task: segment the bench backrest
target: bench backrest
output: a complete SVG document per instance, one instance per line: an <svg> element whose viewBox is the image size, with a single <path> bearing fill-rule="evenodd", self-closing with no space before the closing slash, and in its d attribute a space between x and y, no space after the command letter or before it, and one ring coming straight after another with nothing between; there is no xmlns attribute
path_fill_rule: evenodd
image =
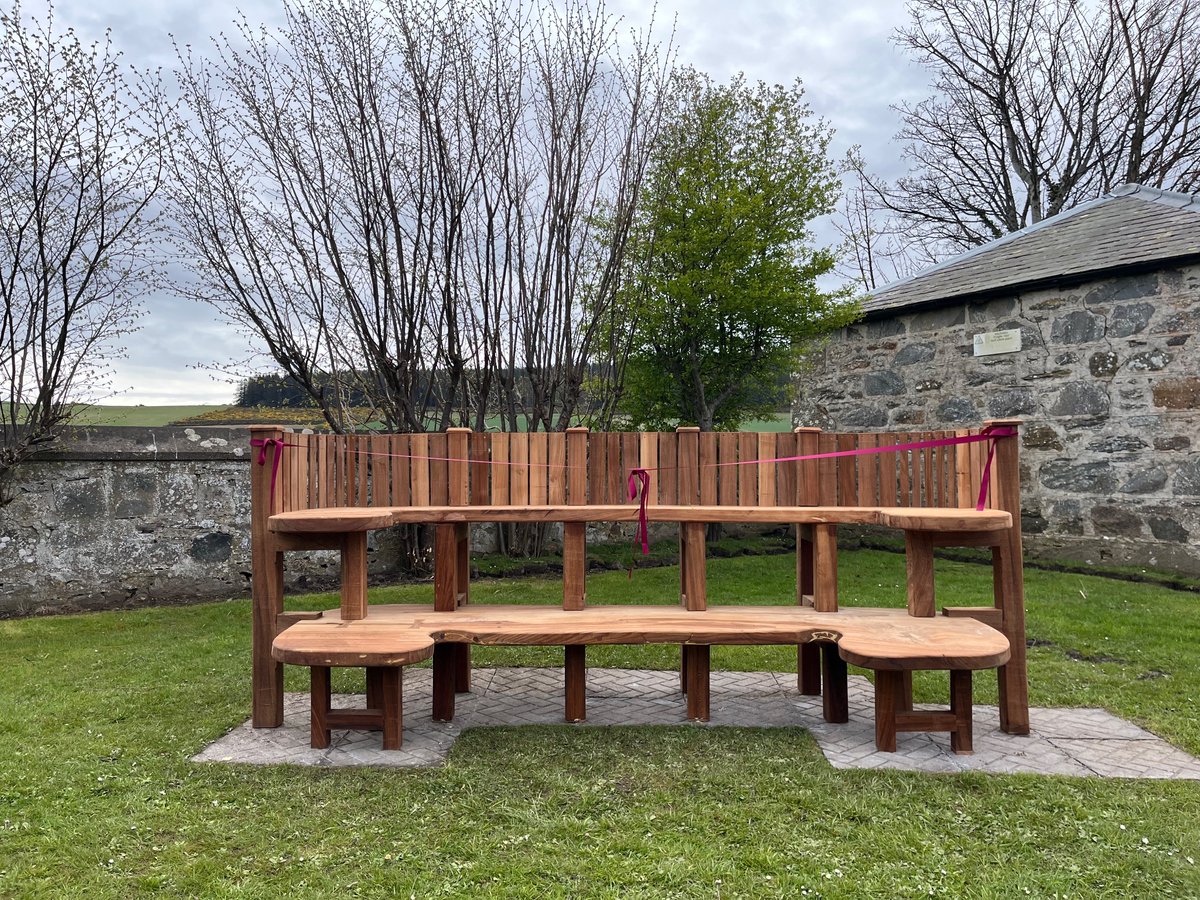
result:
<svg viewBox="0 0 1200 900"><path fill-rule="evenodd" d="M748 506L788 506L792 505L974 507L989 446L987 442L806 461L752 461L921 442L978 433L980 429L951 431L832 433L803 428L794 433L701 433L694 429L655 433L592 433L580 428L564 433L474 433L462 428L442 433L378 435L305 435L279 429L255 429L255 436L283 439L273 511L284 511L344 506L612 504L631 503L627 484L631 468L649 470L648 503ZM993 467L988 505L1000 509L998 485L1009 479L1016 484L1015 438L1006 438L1012 453L1000 453ZM258 466L259 477L270 476Z"/></svg>

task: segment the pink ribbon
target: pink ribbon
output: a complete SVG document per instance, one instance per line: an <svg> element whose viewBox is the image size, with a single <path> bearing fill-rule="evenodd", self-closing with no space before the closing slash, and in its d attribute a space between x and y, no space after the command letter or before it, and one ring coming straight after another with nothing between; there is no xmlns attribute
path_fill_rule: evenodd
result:
<svg viewBox="0 0 1200 900"><path fill-rule="evenodd" d="M980 491L976 506L978 512L985 508L990 481L990 469L995 451L995 439L1016 436L1016 429L1006 426L987 426L977 435L960 436L908 443L804 455L714 463L707 465L722 466L745 465L822 459L925 449L986 441L991 443L981 478ZM630 470L629 483L630 499L635 499L635 475L641 482L638 535L634 543L641 542L644 555L648 554L646 496L649 485L649 474L646 468L636 468Z"/></svg>
<svg viewBox="0 0 1200 900"><path fill-rule="evenodd" d="M273 506L276 493L276 482L282 456L280 452L280 448L297 445L289 445L277 438L255 438L250 441L251 446L260 447L257 464L263 467L266 463L268 447L271 449L272 465L270 491L271 505Z"/></svg>
<svg viewBox="0 0 1200 900"><path fill-rule="evenodd" d="M647 503L647 494L650 478L648 471L644 468L635 468L630 471L628 482L629 500L638 499L640 495L638 526L634 544L640 542L643 555L648 555L648 524L646 507Z"/></svg>

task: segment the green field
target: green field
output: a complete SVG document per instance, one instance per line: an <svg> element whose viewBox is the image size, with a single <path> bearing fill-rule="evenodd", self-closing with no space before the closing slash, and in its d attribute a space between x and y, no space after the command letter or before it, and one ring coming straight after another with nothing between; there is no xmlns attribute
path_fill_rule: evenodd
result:
<svg viewBox="0 0 1200 900"><path fill-rule="evenodd" d="M470 729L459 739L445 767L421 771L192 764L188 757L247 718L249 706L249 603L235 600L192 606L0 622L0 898L238 897L729 898L1200 897L1200 783L834 770L804 730L680 727L598 728L564 726ZM1104 706L1200 754L1200 620L1196 595L1146 585L1031 570L1027 575L1031 699L1040 706ZM708 582L714 602L774 602L793 595L792 555L711 559ZM904 556L857 550L839 558L840 595L845 603L903 603ZM589 600L598 603L669 597L678 590L678 569L668 567L590 576ZM474 602L560 602L559 579L480 579L471 592ZM939 562L938 593L969 604L991 595L991 573L985 565ZM678 664L677 647L599 647L589 650L589 664L664 668ZM794 648L715 648L715 668L783 670L795 664ZM561 665L561 648L478 648L479 665ZM374 590L375 601L427 602L431 587L421 584ZM918 672L917 700L943 700L944 679ZM291 607L336 607L336 595L289 598ZM335 689L357 689L362 674L339 669ZM995 700L995 678L978 678L976 701ZM305 672L289 667L288 690L307 690Z"/></svg>
<svg viewBox="0 0 1200 900"><path fill-rule="evenodd" d="M74 423L81 425L154 427L164 427L174 421L222 409L228 408L228 404L209 405L149 406L138 405L126 406L89 405L79 411Z"/></svg>
<svg viewBox="0 0 1200 900"><path fill-rule="evenodd" d="M93 405L85 407L78 413L77 424L90 425L161 427L176 421L206 414L213 414L220 410L231 409L230 405L211 405L169 406L110 406ZM743 425L742 431L786 432L791 430L790 417L785 413L771 419L749 421ZM240 420L246 416L234 416Z"/></svg>

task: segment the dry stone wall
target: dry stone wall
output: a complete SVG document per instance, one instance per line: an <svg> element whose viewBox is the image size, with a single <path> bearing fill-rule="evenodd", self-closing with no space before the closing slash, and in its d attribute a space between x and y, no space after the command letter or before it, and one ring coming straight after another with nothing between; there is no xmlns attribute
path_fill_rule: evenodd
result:
<svg viewBox="0 0 1200 900"><path fill-rule="evenodd" d="M1045 557L1156 567L1200 575L1200 265L1152 273L915 312L867 321L838 332L799 375L795 423L835 430L900 430L977 425L986 418L1019 417L1026 422L1022 430L1023 524L1028 552ZM1014 353L974 357L975 334L1020 328L1023 349Z"/></svg>
<svg viewBox="0 0 1200 900"><path fill-rule="evenodd" d="M93 428L71 432L56 452L44 454L19 468L8 490L11 501L0 509L0 616L157 602L248 596L250 572L249 438L245 429L181 429ZM335 553L292 554L288 561L288 579L292 589L330 587L336 583L337 561Z"/></svg>

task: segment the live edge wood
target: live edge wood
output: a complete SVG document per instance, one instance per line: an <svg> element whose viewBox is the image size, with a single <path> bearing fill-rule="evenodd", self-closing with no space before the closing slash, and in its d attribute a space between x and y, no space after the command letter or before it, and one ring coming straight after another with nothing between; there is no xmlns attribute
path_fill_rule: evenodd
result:
<svg viewBox="0 0 1200 900"><path fill-rule="evenodd" d="M637 504L590 504L586 505L486 505L465 507L427 506L309 509L278 513L269 518L270 531L290 534L365 531L402 524L435 524L498 522L549 523L634 522L640 517ZM996 510L861 507L765 506L747 507L651 505L645 509L648 522L847 524L852 525L882 525L908 530L964 532L990 532L1011 528L1012 518L1008 512Z"/></svg>
<svg viewBox="0 0 1200 900"><path fill-rule="evenodd" d="M378 605L367 620L343 621L336 610L295 624L276 637L272 652L277 661L301 665L350 666L401 666L429 658L436 643L529 646L672 643L698 646L788 644L822 641L836 642L842 660L875 670L946 670L992 668L1009 659L1009 641L999 632L971 618L934 617L917 619L898 609L854 608L824 614L799 606L724 606L692 611L678 606L591 606L583 610L567 610L541 605L472 605L450 612L436 611L425 605Z"/></svg>

